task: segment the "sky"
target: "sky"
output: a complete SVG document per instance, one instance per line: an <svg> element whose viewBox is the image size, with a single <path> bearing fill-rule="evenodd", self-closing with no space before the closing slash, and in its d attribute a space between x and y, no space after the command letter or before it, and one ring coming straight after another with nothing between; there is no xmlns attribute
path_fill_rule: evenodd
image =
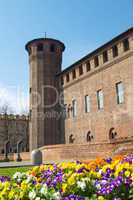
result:
<svg viewBox="0 0 133 200"><path fill-rule="evenodd" d="M127 29L133 26L133 0L0 0L0 105L6 102L11 106L16 113L23 113L28 108L29 74L28 55L25 49L25 44L29 41L35 38L44 37L47 31L47 37L53 38L63 41L66 47L63 57L63 62L62 67L63 69L87 54L91 51L103 44Z"/></svg>

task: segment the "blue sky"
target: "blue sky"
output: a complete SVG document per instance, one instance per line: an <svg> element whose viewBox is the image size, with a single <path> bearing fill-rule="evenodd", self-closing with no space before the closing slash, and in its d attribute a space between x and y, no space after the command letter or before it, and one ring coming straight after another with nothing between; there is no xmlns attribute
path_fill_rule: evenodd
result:
<svg viewBox="0 0 133 200"><path fill-rule="evenodd" d="M0 103L5 99L12 105L17 113L24 109L27 100L28 92L29 71L28 60L28 56L25 50L25 45L29 40L40 37L44 37L46 31L48 37L59 39L65 43L66 47L63 58L63 68L67 67L75 61L118 34L133 26L133 0L0 0L0 73ZM20 99L16 101L16 88L22 92L19 96ZM18 105L21 100L23 105Z"/></svg>

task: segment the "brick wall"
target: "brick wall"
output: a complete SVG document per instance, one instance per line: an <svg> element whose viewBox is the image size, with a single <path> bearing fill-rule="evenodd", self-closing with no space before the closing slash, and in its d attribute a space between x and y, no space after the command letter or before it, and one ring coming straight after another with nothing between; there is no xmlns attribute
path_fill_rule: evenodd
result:
<svg viewBox="0 0 133 200"><path fill-rule="evenodd" d="M108 157L116 155L123 154L132 153L133 151L133 137L129 138L122 138L118 140L112 141L111 143L105 142L106 143L101 143L81 144L73 144L57 145L45 146L39 149L42 151L43 155L43 160L46 161L54 161L73 160L86 160L93 159L97 157ZM30 153L26 152L21 153L22 160L30 160ZM14 154L14 159L16 158L16 154Z"/></svg>

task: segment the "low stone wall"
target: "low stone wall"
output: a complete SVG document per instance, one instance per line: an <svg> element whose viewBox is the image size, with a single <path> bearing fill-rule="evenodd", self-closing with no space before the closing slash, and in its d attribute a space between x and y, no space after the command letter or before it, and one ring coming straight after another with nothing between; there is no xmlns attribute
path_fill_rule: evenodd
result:
<svg viewBox="0 0 133 200"><path fill-rule="evenodd" d="M14 155L15 154L12 153L8 154L8 157L10 161L13 161L14 159ZM5 157L4 154L0 154L0 161L3 161Z"/></svg>
<svg viewBox="0 0 133 200"><path fill-rule="evenodd" d="M97 157L109 157L115 155L131 153L133 153L133 138L131 139L121 139L113 141L109 143L105 142L103 143L75 144L69 144L53 145L45 146L40 148L41 152L42 150L43 157L43 161L51 161L70 160L86 160L93 159ZM21 155L22 160L29 161L31 158L30 152L22 152ZM9 158L15 160L16 160L16 154L12 155L9 155ZM0 154L0 159L2 159L1 155Z"/></svg>
<svg viewBox="0 0 133 200"><path fill-rule="evenodd" d="M59 160L79 160L92 159L98 157L102 157L109 156L112 151L112 146L114 145L110 144L107 148L107 144L70 144L66 145L57 145L47 146L40 148L43 154L43 160L52 160L50 161ZM102 149L101 147L102 145ZM105 153L106 151L106 155Z"/></svg>
<svg viewBox="0 0 133 200"><path fill-rule="evenodd" d="M22 159L22 160L26 161L30 161L31 158L30 153L31 152L24 152L20 153L20 155ZM14 152L14 160L16 160L17 156L16 152L15 154Z"/></svg>
<svg viewBox="0 0 133 200"><path fill-rule="evenodd" d="M43 155L43 160L45 161L52 160L50 161L61 160L86 160L93 159L99 157L107 157L115 155L131 153L133 153L133 138L129 138L131 139L121 139L113 141L109 143L108 142L100 143L81 144L71 144L59 145L45 146L39 149L42 151Z"/></svg>

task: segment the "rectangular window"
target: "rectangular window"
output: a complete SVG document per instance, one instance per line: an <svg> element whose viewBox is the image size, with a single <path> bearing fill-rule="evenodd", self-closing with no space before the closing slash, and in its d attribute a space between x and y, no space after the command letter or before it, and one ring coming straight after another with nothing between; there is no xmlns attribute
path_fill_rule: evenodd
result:
<svg viewBox="0 0 133 200"><path fill-rule="evenodd" d="M108 56L107 51L104 51L103 54L103 63L107 62L108 60Z"/></svg>
<svg viewBox="0 0 133 200"><path fill-rule="evenodd" d="M86 64L86 70L87 72L90 71L91 68L89 60Z"/></svg>
<svg viewBox="0 0 133 200"><path fill-rule="evenodd" d="M97 93L97 98L98 108L99 110L103 109L104 105L103 91L102 90L98 90Z"/></svg>
<svg viewBox="0 0 133 200"><path fill-rule="evenodd" d="M128 37L127 39L123 40L123 45L124 51L128 51L129 49L129 42Z"/></svg>
<svg viewBox="0 0 133 200"><path fill-rule="evenodd" d="M79 67L79 75L82 75L83 73L83 68L81 64Z"/></svg>
<svg viewBox="0 0 133 200"><path fill-rule="evenodd" d="M72 72L72 76L74 80L76 77L76 73L75 68Z"/></svg>
<svg viewBox="0 0 133 200"><path fill-rule="evenodd" d="M76 117L77 113L77 102L78 101L74 100L72 102L72 113L73 117Z"/></svg>
<svg viewBox="0 0 133 200"><path fill-rule="evenodd" d="M118 55L118 49L117 45L116 45L112 47L113 57L117 57Z"/></svg>
<svg viewBox="0 0 133 200"><path fill-rule="evenodd" d="M95 56L94 61L95 67L98 67L99 63L99 61L98 56Z"/></svg>
<svg viewBox="0 0 133 200"><path fill-rule="evenodd" d="M116 84L116 88L117 98L117 103L119 104L124 103L124 89L123 84L124 83L120 82Z"/></svg>
<svg viewBox="0 0 133 200"><path fill-rule="evenodd" d="M90 112L90 98L87 94L85 97L85 111L86 113Z"/></svg>

